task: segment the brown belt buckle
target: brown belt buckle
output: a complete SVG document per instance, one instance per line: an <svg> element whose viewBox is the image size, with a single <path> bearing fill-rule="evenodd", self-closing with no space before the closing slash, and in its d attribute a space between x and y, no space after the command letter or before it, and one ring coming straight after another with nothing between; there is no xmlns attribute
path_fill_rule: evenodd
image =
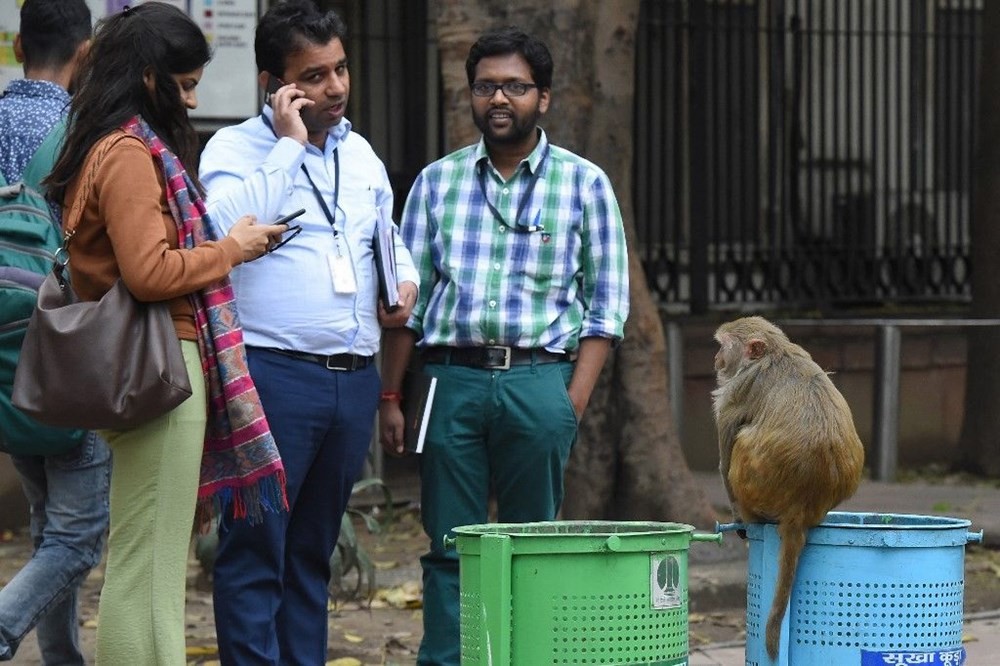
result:
<svg viewBox="0 0 1000 666"><path fill-rule="evenodd" d="M488 369L496 369L505 370L510 369L512 353L511 347L507 346L487 346L483 348L484 358L484 367ZM504 359L500 364L494 363L490 357L491 352L496 352L501 351L504 355Z"/></svg>

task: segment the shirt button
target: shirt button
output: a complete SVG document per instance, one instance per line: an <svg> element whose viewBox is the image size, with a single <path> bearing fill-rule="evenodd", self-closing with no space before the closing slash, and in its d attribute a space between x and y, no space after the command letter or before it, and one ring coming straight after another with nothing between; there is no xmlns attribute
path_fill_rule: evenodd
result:
<svg viewBox="0 0 1000 666"><path fill-rule="evenodd" d="M499 225L498 229L500 233L504 233L506 231L506 227L503 225Z"/></svg>
<svg viewBox="0 0 1000 666"><path fill-rule="evenodd" d="M488 342L491 345L495 344L495 339L489 339Z"/></svg>
<svg viewBox="0 0 1000 666"><path fill-rule="evenodd" d="M509 194L509 190L508 188L504 188L502 191L503 194Z"/></svg>
<svg viewBox="0 0 1000 666"><path fill-rule="evenodd" d="M497 304L498 303L494 300L490 300L489 302L489 306L492 308L495 308Z"/></svg>
<svg viewBox="0 0 1000 666"><path fill-rule="evenodd" d="M498 262L497 261L494 265L494 268L498 270L501 268L501 264Z"/></svg>

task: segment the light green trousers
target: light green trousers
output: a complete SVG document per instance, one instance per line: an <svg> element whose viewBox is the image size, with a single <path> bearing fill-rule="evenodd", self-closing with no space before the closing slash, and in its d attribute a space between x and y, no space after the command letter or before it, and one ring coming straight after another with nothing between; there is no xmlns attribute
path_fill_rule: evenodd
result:
<svg viewBox="0 0 1000 666"><path fill-rule="evenodd" d="M141 665L146 666L181 666L186 663L184 634L186 571L195 507L206 420L207 396L196 342L183 340L181 344L193 391L192 396L174 410L142 426L130 430L103 432L113 451L110 497L110 530L105 578L99 606L96 663L103 666Z"/></svg>

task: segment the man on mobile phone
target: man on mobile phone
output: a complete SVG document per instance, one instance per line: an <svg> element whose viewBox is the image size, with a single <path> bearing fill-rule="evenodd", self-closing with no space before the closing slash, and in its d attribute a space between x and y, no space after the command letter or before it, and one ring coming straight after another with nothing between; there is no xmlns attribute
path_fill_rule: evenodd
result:
<svg viewBox="0 0 1000 666"><path fill-rule="evenodd" d="M227 519L220 525L213 598L222 664L278 663L321 664L326 661L329 563L353 484L360 475L371 438L381 384L374 362L383 327L404 325L417 296L418 275L401 240L395 245L401 306L390 314L378 302L372 242L379 213L391 215L393 198L385 167L365 140L353 132L345 115L350 85L344 42L347 30L337 13L318 11L310 0L292 0L274 5L258 24L255 43L259 82L269 97L260 115L216 133L202 155L200 173L211 218L225 230L247 211L269 221L304 207L306 213L296 219L303 231L273 252L232 272L251 372L286 469L289 513L267 515L261 526Z"/></svg>

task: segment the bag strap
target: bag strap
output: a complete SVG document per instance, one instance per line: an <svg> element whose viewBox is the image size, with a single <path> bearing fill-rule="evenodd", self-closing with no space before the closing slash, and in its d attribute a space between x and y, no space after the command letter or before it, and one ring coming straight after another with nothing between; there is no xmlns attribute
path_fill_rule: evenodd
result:
<svg viewBox="0 0 1000 666"><path fill-rule="evenodd" d="M52 272L57 281L60 288L64 290L69 286L66 271L69 261L69 244L82 218L89 192L106 155L117 142L127 136L115 137L110 135L101 139L94 149L95 153L90 159L90 167L82 177L82 181L79 188L74 206L69 209L69 215L63 221L63 241L59 249L55 251Z"/></svg>
<svg viewBox="0 0 1000 666"><path fill-rule="evenodd" d="M27 164L19 179L37 191L41 191L41 182L51 171L55 163L65 135L66 123L65 119L60 119L52 128Z"/></svg>
<svg viewBox="0 0 1000 666"><path fill-rule="evenodd" d="M28 185L30 189L41 192L41 182L50 172L54 164L65 135L66 124L63 118L56 123L28 161L19 179L15 179L15 183L19 181ZM0 188L11 185L0 170Z"/></svg>
<svg viewBox="0 0 1000 666"><path fill-rule="evenodd" d="M117 136L109 135L100 140L95 149L95 153L90 159L90 167L82 177L74 205L68 209L69 214L63 221L63 243L61 249L63 253L68 253L68 245L82 218L86 205L86 201L104 159L113 146L123 139L127 138L127 135Z"/></svg>

